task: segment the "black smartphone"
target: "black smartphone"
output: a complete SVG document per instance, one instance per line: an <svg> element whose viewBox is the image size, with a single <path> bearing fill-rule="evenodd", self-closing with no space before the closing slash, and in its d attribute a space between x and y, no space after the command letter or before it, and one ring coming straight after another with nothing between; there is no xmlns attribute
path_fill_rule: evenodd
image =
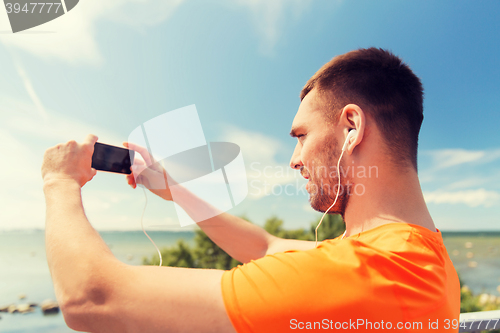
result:
<svg viewBox="0 0 500 333"><path fill-rule="evenodd" d="M98 170L119 173L127 174L131 174L131 160L133 161L135 151L124 148L109 145L96 142L94 148L94 152L92 156L92 168Z"/></svg>

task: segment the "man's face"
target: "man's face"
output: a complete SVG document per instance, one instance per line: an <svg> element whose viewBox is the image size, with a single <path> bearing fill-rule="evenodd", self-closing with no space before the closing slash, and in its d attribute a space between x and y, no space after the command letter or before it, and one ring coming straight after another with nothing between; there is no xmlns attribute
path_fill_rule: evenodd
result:
<svg viewBox="0 0 500 333"><path fill-rule="evenodd" d="M335 136L335 126L327 121L324 115L325 109L324 105L315 88L305 96L293 121L291 135L298 139L290 164L292 168L299 169L302 175L310 181L306 184L306 189L310 195L310 202L313 209L324 213L334 202L338 187L337 163L340 156L341 146ZM340 189L339 197L335 206L330 209L329 213L336 213L343 214L347 203L346 179L341 176L342 181Z"/></svg>

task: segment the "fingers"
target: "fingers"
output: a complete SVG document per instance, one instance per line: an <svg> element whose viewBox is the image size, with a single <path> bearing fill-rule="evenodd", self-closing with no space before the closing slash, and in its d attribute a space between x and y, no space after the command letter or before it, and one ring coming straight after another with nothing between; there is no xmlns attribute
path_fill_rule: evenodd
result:
<svg viewBox="0 0 500 333"><path fill-rule="evenodd" d="M63 144L59 144L46 150L44 154L44 158L42 164L42 176L44 180L53 179L69 179L74 180L82 187L96 175L97 170L91 167L91 157L95 142L98 140L97 136L90 134L84 140L81 144L74 140L70 140Z"/></svg>
<svg viewBox="0 0 500 333"><path fill-rule="evenodd" d="M166 180L166 172L161 164L155 161L153 157L145 147L126 141L122 143L124 147L138 152L143 157L144 161L139 158L135 158L131 167L132 174L127 176L127 183L135 189L139 183L150 189L164 188Z"/></svg>
<svg viewBox="0 0 500 333"><path fill-rule="evenodd" d="M147 165L151 165L154 161L154 159L150 154L148 150L144 147L137 145L133 143L127 142L123 142L123 145L129 149L137 151L144 159Z"/></svg>
<svg viewBox="0 0 500 333"><path fill-rule="evenodd" d="M129 174L131 175L126 175L126 179L128 184L129 185L133 188L135 189L137 185L135 181L135 176L134 178L133 174Z"/></svg>

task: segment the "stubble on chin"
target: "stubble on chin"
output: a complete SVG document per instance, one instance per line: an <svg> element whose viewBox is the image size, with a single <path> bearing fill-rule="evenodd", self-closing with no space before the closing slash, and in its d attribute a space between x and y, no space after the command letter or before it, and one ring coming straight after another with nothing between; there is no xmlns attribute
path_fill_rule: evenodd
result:
<svg viewBox="0 0 500 333"><path fill-rule="evenodd" d="M339 188L339 179L337 174L335 177L331 177L327 176L323 178L318 182L314 176L311 180L310 193L309 191L310 196L309 201L312 208L317 211L323 213L328 210L328 214L340 214L343 216L349 199L348 192L349 194L348 184L349 184L348 180L341 177L341 183ZM340 191L335 205L329 210L330 206L334 203L338 191Z"/></svg>
<svg viewBox="0 0 500 333"><path fill-rule="evenodd" d="M311 191L309 201L313 209L319 212L323 213L327 211L332 214L342 214L344 213L348 198L347 199L346 191L342 191L342 184L341 186L339 195L335 204L330 210L328 210L333 203L334 203L338 188L338 180L333 184L329 183L329 184L322 186L314 186L316 189L316 191Z"/></svg>

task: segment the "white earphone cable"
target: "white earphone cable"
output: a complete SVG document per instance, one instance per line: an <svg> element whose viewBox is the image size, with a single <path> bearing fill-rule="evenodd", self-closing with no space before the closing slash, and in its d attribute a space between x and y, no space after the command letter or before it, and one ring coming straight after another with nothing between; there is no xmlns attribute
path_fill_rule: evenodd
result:
<svg viewBox="0 0 500 333"><path fill-rule="evenodd" d="M344 150L342 150L341 154L337 163L338 183L337 193L334 201L332 205L326 210L317 226L315 230L315 236L316 240L315 247L317 247L318 243L318 229L320 226L325 216L328 212L335 204L337 201L340 192L341 174L339 167L340 166L340 162L344 153ZM344 234L342 238L345 236L345 231Z"/></svg>
<svg viewBox="0 0 500 333"><path fill-rule="evenodd" d="M145 197L146 201L145 204L141 217L141 227L143 231L145 234L153 244L155 247L158 253L160 261L159 266L162 266L162 256L160 251L158 248L155 243L147 233L144 228L143 223L143 219L144 215L147 205L148 201L147 200L147 195L144 187L142 186L141 186L144 192Z"/></svg>

